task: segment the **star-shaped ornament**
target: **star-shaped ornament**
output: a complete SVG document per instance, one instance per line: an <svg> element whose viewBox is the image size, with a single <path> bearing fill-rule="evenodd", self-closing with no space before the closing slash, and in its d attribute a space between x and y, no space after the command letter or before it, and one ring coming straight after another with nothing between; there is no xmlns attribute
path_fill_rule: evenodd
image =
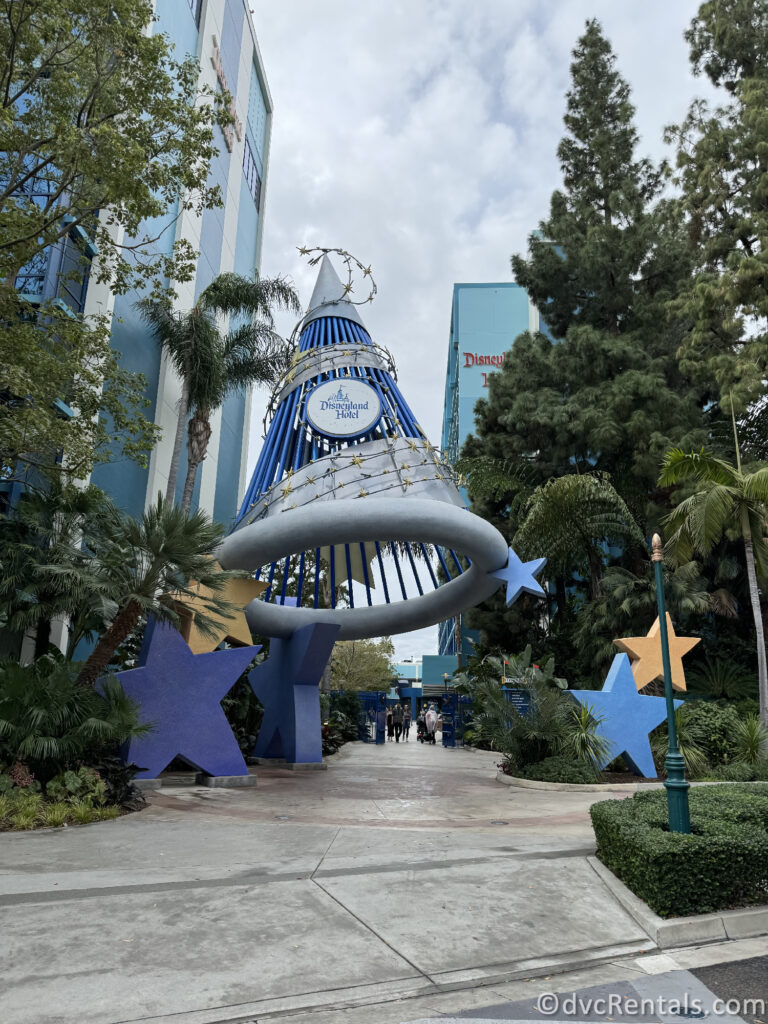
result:
<svg viewBox="0 0 768 1024"><path fill-rule="evenodd" d="M536 559L523 563L512 548L508 549L508 560L506 566L489 574L490 576L500 580L506 584L506 605L511 605L523 592L539 597L546 596L543 588L534 577L543 569L546 563L546 558Z"/></svg>
<svg viewBox="0 0 768 1024"><path fill-rule="evenodd" d="M609 741L612 747L599 768L604 768L620 754L636 774L653 779L657 775L648 734L667 718L666 698L645 695L638 693L628 656L624 654L616 654L601 691L585 690L572 690L566 691L581 704L591 706L600 720L595 732ZM675 707L681 706L682 701L675 701Z"/></svg>
<svg viewBox="0 0 768 1024"><path fill-rule="evenodd" d="M620 638L613 641L614 645L632 658L632 669L637 689L641 690L655 679L663 679L663 669L660 627L660 621L657 617L647 636ZM700 638L676 636L670 614L666 614L672 687L686 692L686 684L682 658L700 642Z"/></svg>
<svg viewBox="0 0 768 1024"><path fill-rule="evenodd" d="M142 767L139 778L155 778L177 755L199 770L213 776L249 774L239 747L220 703L261 648L254 646L194 655L179 632L169 625L149 619L137 668L116 673L127 696L140 705L140 721L154 726L146 735L132 738L124 751L124 760Z"/></svg>
<svg viewBox="0 0 768 1024"><path fill-rule="evenodd" d="M242 646L251 646L252 636L246 620L244 609L266 589L267 584L248 578L228 580L223 589L216 592L198 583L191 583L188 589L193 592L193 598L185 598L184 603L176 605L181 618L179 630L194 655L214 651L224 640ZM218 615L208 607L214 595L235 607L231 613ZM195 615L200 611L212 621L215 632L213 636L205 636L197 624Z"/></svg>

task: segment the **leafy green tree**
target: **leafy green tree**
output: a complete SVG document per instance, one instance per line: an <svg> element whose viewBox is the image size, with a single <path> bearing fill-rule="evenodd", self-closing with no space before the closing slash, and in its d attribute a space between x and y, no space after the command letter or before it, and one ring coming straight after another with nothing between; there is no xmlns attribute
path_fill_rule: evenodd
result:
<svg viewBox="0 0 768 1024"><path fill-rule="evenodd" d="M393 663L394 653L394 646L389 636L375 640L339 641L334 646L331 658L331 689L348 690L388 690L395 675Z"/></svg>
<svg viewBox="0 0 768 1024"><path fill-rule="evenodd" d="M574 648L574 656L584 674L593 682L599 682L595 669L604 674L617 651L612 641L618 637L647 632L658 615L654 572L650 561L644 561L635 572L620 566L610 566L601 578L598 597L578 610L575 626L568 637ZM730 617L736 614L732 595L708 591L709 580L703 576L698 562L691 561L673 566L664 565L665 593L667 608L674 622L685 625L685 633L697 633L704 617L713 613Z"/></svg>
<svg viewBox="0 0 768 1024"><path fill-rule="evenodd" d="M672 443L693 437L702 440L702 406L707 396L681 376L675 357L681 328L664 316L665 303L688 272L685 241L671 206L660 201L663 173L635 153L638 139L628 85L617 70L615 56L597 21L590 21L574 52L565 118L565 135L558 148L564 188L553 193L549 216L529 239L528 257L512 256L514 276L537 305L552 336L525 334L518 338L500 373L491 376L488 401L478 406L479 453L524 463L538 471L538 482L576 472L605 471L644 529L655 502L655 476L667 437ZM481 443L492 438L496 442L485 452Z"/></svg>
<svg viewBox="0 0 768 1024"><path fill-rule="evenodd" d="M42 0L6 1L0 25L0 48L6 57L0 69L0 278L11 288L23 267L78 226L84 226L99 249L96 277L123 286L140 278L190 280L198 257L189 241L179 240L167 255L157 247L150 220L221 203L220 189L207 183L208 165L217 151L213 129L216 121L227 121L226 98L198 85L199 63L195 57L175 60L168 36L150 31L154 15L152 0L68 0L55 4Z"/></svg>
<svg viewBox="0 0 768 1024"><path fill-rule="evenodd" d="M534 491L525 508L523 520L513 540L521 557L531 558L544 556L551 571L559 578L584 573L588 575L590 598L598 598L606 541L623 541L629 544L643 545L643 535L624 501L620 497L605 474L565 475L549 481Z"/></svg>
<svg viewBox="0 0 768 1024"><path fill-rule="evenodd" d="M150 404L145 397L146 381L142 375L128 372L119 365L119 353L110 347L110 318L99 314L87 319L51 301L38 308L13 293L0 298L0 472L6 481L32 467L50 476L64 469L76 478L86 478L95 464L120 456L145 464L159 431L143 414Z"/></svg>
<svg viewBox="0 0 768 1024"><path fill-rule="evenodd" d="M16 293L27 289L28 276L46 267L52 252L63 250L72 267L59 282L59 298L90 269L91 280L109 283L116 293L144 283L161 289L165 280L191 280L198 255L186 239L158 246L159 234L173 235L175 219L183 212L221 204L220 190L207 182L209 162L216 151L213 125L227 121L226 96L198 86L198 59L175 60L169 38L151 31L154 4L149 0L8 0L2 3L0 22L0 225L0 460L6 474L20 461L49 465L57 452L64 451L69 472L85 477L96 461L108 459L118 444L125 455L143 462L156 437L154 427L144 419L143 380L119 368L118 355L109 349L109 318L100 315L90 319L51 303L38 310ZM89 264L75 235L82 229L99 252ZM61 416L61 402L77 414Z"/></svg>
<svg viewBox="0 0 768 1024"><path fill-rule="evenodd" d="M81 488L57 478L43 489L29 488L21 497L12 515L0 518L0 621L5 629L18 636L34 630L36 634L36 658L47 652L51 621L58 617L69 622L67 655L69 659L80 641L97 633L116 611L109 580L100 573L92 548L101 532L115 515L115 508L104 493L93 485Z"/></svg>
<svg viewBox="0 0 768 1024"><path fill-rule="evenodd" d="M765 200L768 178L768 9L764 0L711 0L702 5L687 34L695 73L704 73L714 85L725 89L727 103L713 108L700 99L692 105L684 122L667 130L667 140L676 143L683 208L687 217L695 275L673 305L677 313L691 323L682 347L681 364L686 371L717 379L722 395L733 395L741 410L764 392L765 367L768 362L768 293L765 287L768 245L768 206Z"/></svg>
<svg viewBox="0 0 768 1024"><path fill-rule="evenodd" d="M234 273L223 273L202 292L193 309L182 313L175 313L166 299L145 299L138 303L143 316L168 354L182 382L177 428L165 500L174 501L183 434L189 408L194 411L187 426L188 468L182 500L182 508L190 507L197 469L205 457L211 433L210 414L221 406L229 393L256 383L271 384L279 380L290 364L290 349L274 330L274 310L280 308L299 312L300 306L295 289L282 278L247 278ZM231 328L223 335L219 328L221 319L227 317Z"/></svg>
<svg viewBox="0 0 768 1024"><path fill-rule="evenodd" d="M195 582L214 591L209 603L211 612L231 612L231 605L216 596L229 578L243 574L222 571L214 561L214 555L223 535L223 528L199 510L189 515L181 509L166 502L158 494L158 500L138 520L118 512L99 537L98 570L107 580L116 605L116 612L79 672L77 682L81 685L93 685L104 672L118 649L144 615L152 615L161 621L179 622L173 606L196 596L190 585ZM196 612L197 623L204 631L208 623L205 616Z"/></svg>
<svg viewBox="0 0 768 1024"><path fill-rule="evenodd" d="M650 533L668 507L668 493L657 485L658 467L669 446L693 447L703 444L716 411L708 411L713 391L706 381L694 384L681 372L676 356L685 326L669 314L668 305L690 273L690 256L680 210L663 198L664 172L636 154L638 139L629 89L599 24L590 20L574 51L563 138L557 150L564 184L552 194L549 213L529 239L527 255L512 256L513 275L540 310L547 331L519 335L499 371L490 376L487 398L476 405L476 429L462 453L465 458L489 460L515 468L510 488L475 497L470 483L473 511L489 519L509 537L521 528L531 487L542 486L552 479L605 473L642 534ZM550 623L532 622L523 602L506 611L497 595L469 615L469 625L486 631L489 643L532 643L537 653L548 650L551 637L559 632L558 656L574 651L570 630L581 606L569 595L566 580L554 574L557 614ZM594 593L599 571L595 533L590 533L590 551L582 570ZM625 542L615 558L635 570L636 548Z"/></svg>
<svg viewBox="0 0 768 1024"><path fill-rule="evenodd" d="M692 482L696 488L693 493L679 502L666 521L671 533L669 542L677 557L685 561L694 553L708 554L726 534L735 534L742 539L756 637L758 664L758 680L761 720L768 726L768 673L764 629L757 576L768 575L768 543L765 536L768 517L768 467L763 465L751 470L743 469L737 442L735 466L703 449L697 452L685 452L679 449L672 449L664 459L660 480L665 487Z"/></svg>

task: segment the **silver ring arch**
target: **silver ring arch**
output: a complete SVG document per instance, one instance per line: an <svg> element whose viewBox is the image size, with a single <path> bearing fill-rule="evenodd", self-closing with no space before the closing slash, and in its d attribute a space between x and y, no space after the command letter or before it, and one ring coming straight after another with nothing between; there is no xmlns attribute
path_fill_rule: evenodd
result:
<svg viewBox="0 0 768 1024"><path fill-rule="evenodd" d="M309 624L330 623L341 625L338 640L364 639L405 632L436 624L482 602L497 590L501 582L488 574L507 565L508 545L495 527L466 510L437 500L374 498L315 503L314 507L288 511L243 527L226 537L216 555L224 569L254 570L302 551L330 545L371 541L425 541L457 550L471 560L470 569L430 593L389 604L351 608L323 609L286 607L256 599L246 609L247 622L255 632L272 637L287 638L297 629Z"/></svg>

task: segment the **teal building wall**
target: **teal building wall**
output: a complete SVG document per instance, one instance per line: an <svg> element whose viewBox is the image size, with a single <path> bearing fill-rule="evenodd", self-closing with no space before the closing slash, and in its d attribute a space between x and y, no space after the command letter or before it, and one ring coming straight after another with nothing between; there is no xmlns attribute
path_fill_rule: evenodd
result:
<svg viewBox="0 0 768 1024"><path fill-rule="evenodd" d="M486 397L490 374L499 370L516 337L527 330L539 330L539 318L524 289L513 282L491 283L455 283L453 290L443 418L442 443L443 452L452 463L456 461L468 436L475 432L474 408L479 399ZM438 649L441 656L451 656L454 671L457 666L455 619L440 623ZM473 654L473 641L479 641L478 632L467 629L462 622L462 652L465 657Z"/></svg>
<svg viewBox="0 0 768 1024"><path fill-rule="evenodd" d="M199 255L191 304L218 273L225 269L249 276L258 268L272 107L258 49L248 23L251 9L243 0L156 0L154 31L167 33L174 45L175 56L196 55L209 74L214 35L218 44L222 68L242 121L243 135L230 152L221 129L215 129L218 152L210 164L209 183L219 185L225 206L204 211L200 222ZM229 396L222 409L218 440L216 474L212 492L201 500L202 467L198 470L192 508L201 501L217 520L230 526L238 508L247 444L244 434L249 416L249 395L238 393ZM133 292L115 298L111 343L121 354L121 364L135 372L141 372L146 380L147 416L161 422L161 350L140 319L134 305L142 294ZM112 495L119 506L138 516L154 498L151 467L144 468L125 459L97 466L91 480ZM169 253L178 231L175 209L167 215L165 224L144 225L148 233L159 234L161 227L168 227L154 247ZM153 457L169 463L173 437L167 425ZM234 262L225 250L225 223L231 223L231 207L235 208ZM177 483L177 499L181 498L187 466L186 443L182 450ZM234 192L229 187L233 160L240 165L240 181ZM251 59L251 72L243 88L240 67L245 59Z"/></svg>

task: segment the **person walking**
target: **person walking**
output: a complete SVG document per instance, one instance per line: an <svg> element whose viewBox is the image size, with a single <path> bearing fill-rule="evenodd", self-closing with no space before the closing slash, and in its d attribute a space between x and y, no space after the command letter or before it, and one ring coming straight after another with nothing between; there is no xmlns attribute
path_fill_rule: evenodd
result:
<svg viewBox="0 0 768 1024"><path fill-rule="evenodd" d="M393 711L391 707L387 707L387 733L388 741L392 741L394 737L394 726Z"/></svg>
<svg viewBox="0 0 768 1024"><path fill-rule="evenodd" d="M405 742L408 742L411 723L411 718L412 714L410 704L407 702L403 710L403 735Z"/></svg>
<svg viewBox="0 0 768 1024"><path fill-rule="evenodd" d="M438 721L438 713L434 704L431 704L426 714L425 719L428 742L435 744L436 740L435 734Z"/></svg>
<svg viewBox="0 0 768 1024"><path fill-rule="evenodd" d="M393 709L393 720L394 726L395 742L398 743L402 733L404 713L402 706L398 702Z"/></svg>

